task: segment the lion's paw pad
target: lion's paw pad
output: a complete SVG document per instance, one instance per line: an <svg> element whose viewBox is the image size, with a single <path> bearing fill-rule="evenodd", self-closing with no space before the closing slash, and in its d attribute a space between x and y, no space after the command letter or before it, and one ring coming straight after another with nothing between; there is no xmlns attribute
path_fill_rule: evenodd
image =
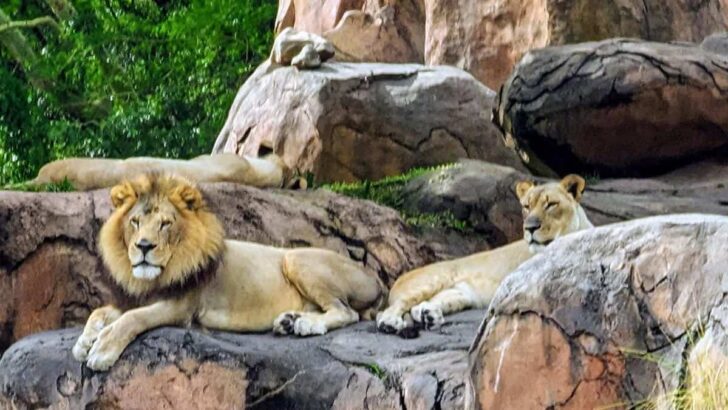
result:
<svg viewBox="0 0 728 410"><path fill-rule="evenodd" d="M280 315L274 320L273 327L274 333L282 335L289 335L294 334L294 325L296 320L300 318L300 315L294 312L287 312Z"/></svg>
<svg viewBox="0 0 728 410"><path fill-rule="evenodd" d="M411 314L414 320L418 323L425 329L437 329L445 322L442 310L438 307L428 302L424 302L414 306L411 310Z"/></svg>
<svg viewBox="0 0 728 410"><path fill-rule="evenodd" d="M384 333L388 333L392 334L397 333L406 327L406 322L401 316L397 315L389 314L386 312L382 312L377 318L377 326L378 330Z"/></svg>

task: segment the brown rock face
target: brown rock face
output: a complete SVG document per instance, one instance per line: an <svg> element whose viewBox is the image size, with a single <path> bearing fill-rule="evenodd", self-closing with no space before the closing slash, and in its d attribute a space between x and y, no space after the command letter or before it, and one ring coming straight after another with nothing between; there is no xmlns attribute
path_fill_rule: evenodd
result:
<svg viewBox="0 0 728 410"><path fill-rule="evenodd" d="M413 167L435 165L454 161L460 158L473 158L524 169L515 153L504 145L499 132L491 122L488 110L493 104L494 94L471 76L459 69L448 67L429 68L417 65L326 63L318 70L299 71L292 67L273 68L265 62L240 89L223 128L218 136L213 152L230 152L254 156L273 151L280 155L289 166L304 172L313 172L317 181L352 181L365 179L374 180L401 173Z"/></svg>
<svg viewBox="0 0 728 410"><path fill-rule="evenodd" d="M288 27L319 34L333 43L337 50L336 59L340 61L403 63L422 63L424 59L425 27L424 22L424 0L331 0L321 1L299 0L280 0L276 26L276 34Z"/></svg>
<svg viewBox="0 0 728 410"><path fill-rule="evenodd" d="M543 252L525 263L504 281L496 295L470 353L469 404L474 408L596 408L613 405L621 406L664 397L695 382L698 373L688 373L696 366L691 354L706 339L709 354L724 355L728 350L723 324L727 274L725 267L728 257L728 217L699 214L683 214L648 218L589 230L558 239Z"/></svg>
<svg viewBox="0 0 728 410"><path fill-rule="evenodd" d="M70 350L80 333L80 329L67 329L28 336L15 344L0 358L0 408L24 409L37 408L66 409L90 408L113 409L339 409L343 410L368 408L400 410L437 408L455 410L463 409L468 346L483 315L483 310L460 313L453 316L441 333L429 332L412 341L377 333L373 322L364 322L320 336L307 338L277 337L270 334L239 334L176 328L163 328L147 332L129 346L115 366L108 372L91 372L73 359Z"/></svg>
<svg viewBox="0 0 728 410"><path fill-rule="evenodd" d="M110 213L108 190L64 194L0 192L0 352L4 351L12 342L29 334L83 323L92 309L113 300L113 293L106 280L105 272L96 250L96 239L100 226ZM425 241L400 218L396 211L367 202L336 195L327 191L292 192L288 191L265 191L233 184L208 184L202 186L209 205L221 218L230 238L286 247L316 246L331 249L362 262L391 284L400 273L436 259L448 258L474 252L488 245L460 236L455 232L445 235L431 230Z"/></svg>
<svg viewBox="0 0 728 410"><path fill-rule="evenodd" d="M451 64L466 70L490 87L497 88L505 81L514 66L526 52L541 47L607 39L613 37L631 37L657 41L699 41L713 32L725 30L728 25L726 6L721 0L715 0L693 3L677 0L525 0L510 1L490 0L479 1L460 0L426 0L426 13L427 35L425 50L426 64Z"/></svg>
<svg viewBox="0 0 728 410"><path fill-rule="evenodd" d="M507 139L515 141L533 170L541 174L553 171L560 173L577 172L607 176L642 176L666 171L688 162L728 149L728 57L707 51L697 46L646 42L617 39L601 42L549 48L531 52L521 61L501 91L496 118L506 133Z"/></svg>

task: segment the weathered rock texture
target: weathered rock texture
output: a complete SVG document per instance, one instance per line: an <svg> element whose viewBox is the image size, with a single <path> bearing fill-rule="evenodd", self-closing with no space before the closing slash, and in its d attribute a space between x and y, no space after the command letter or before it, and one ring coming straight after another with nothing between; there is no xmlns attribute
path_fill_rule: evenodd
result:
<svg viewBox="0 0 728 410"><path fill-rule="evenodd" d="M634 176L659 173L728 148L728 57L705 51L697 46L645 42L633 40L616 39L602 42L550 48L529 53L519 64L501 91L496 118L506 132L508 141L514 139L537 173L547 173L550 168L558 173L581 172L589 174Z"/></svg>
<svg viewBox="0 0 728 410"><path fill-rule="evenodd" d="M698 42L715 31L724 31L728 25L728 5L722 0L691 2L676 0L522 0L511 1L491 0L478 1L464 0L425 0L427 36L425 50L426 64L451 64L467 70L490 87L497 88L505 81L514 66L526 52L542 47L600 40L615 37L630 37L665 42L677 40Z"/></svg>
<svg viewBox="0 0 728 410"><path fill-rule="evenodd" d="M303 172L313 172L318 181L351 181L363 179L372 180L401 173L411 167L436 165L462 158L474 158L524 169L515 153L505 146L498 130L491 122L489 108L493 106L494 93L463 71L452 67L426 67L418 65L327 63L317 70L299 71L290 67L273 68L265 62L240 89L223 128L218 136L213 152L229 152L254 156L273 151L280 155L289 166Z"/></svg>
<svg viewBox="0 0 728 410"><path fill-rule="evenodd" d="M104 280L105 274L96 249L96 238L101 225L111 212L107 190L84 193L44 194L0 192L0 353L14 341L31 333L82 324L92 309L112 300L113 293ZM404 223L396 211L367 202L344 197L325 191L294 192L290 191L265 191L232 184L206 184L203 190L210 206L221 218L230 238L288 247L313 246L328 248L349 256L377 272L390 285L400 273L430 261L462 255L489 247L487 243L450 232L442 236L430 230L425 241Z"/></svg>
<svg viewBox="0 0 728 410"><path fill-rule="evenodd" d="M167 328L150 331L129 346L117 364L107 373L94 373L73 360L70 350L80 330L70 329L33 335L15 344L0 360L0 407L26 409L39 407L57 409L79 408L214 409L426 409L435 408L459 410L463 407L468 348L484 311L471 311L452 316L440 333L428 332L414 341L377 333L373 322L363 322L321 337L301 338L275 337L271 335L249 335Z"/></svg>
<svg viewBox="0 0 728 410"><path fill-rule="evenodd" d="M712 348L724 356L728 350L724 328L720 327L728 297L728 218L701 214L685 214L648 218L577 233L557 240L543 253L526 262L503 282L496 295L470 353L470 404L475 408L596 408L642 401L671 393L689 383L685 376L693 346L702 339L706 326L722 336L709 335Z"/></svg>
<svg viewBox="0 0 728 410"><path fill-rule="evenodd" d="M453 0L280 0L276 26L277 33L287 26L320 34L335 43L341 58L352 61L401 62L424 63L431 65L453 65L465 69L491 88L498 88L524 54L533 49L549 46L600 40L615 37L630 37L662 42L677 41L697 42L717 31L725 31L728 26L728 5L722 0L691 1L679 0Z"/></svg>
<svg viewBox="0 0 728 410"><path fill-rule="evenodd" d="M366 62L413 63L422 63L424 59L425 27L424 20L424 0L329 0L321 1L299 0L280 0L276 26L277 33L288 27L320 34L333 43L337 51L337 61Z"/></svg>

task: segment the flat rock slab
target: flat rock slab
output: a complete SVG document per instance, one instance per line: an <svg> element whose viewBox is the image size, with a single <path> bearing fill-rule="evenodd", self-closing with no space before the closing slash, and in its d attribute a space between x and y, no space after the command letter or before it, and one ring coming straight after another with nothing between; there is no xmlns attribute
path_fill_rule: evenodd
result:
<svg viewBox="0 0 728 410"><path fill-rule="evenodd" d="M676 392L689 392L707 373L692 373L699 356L706 354L715 372L724 371L728 360L728 339L724 325L728 320L728 217L702 214L683 214L646 218L584 231L558 239L507 277L498 289L470 353L469 383L473 407L480 409L562 408L585 409L653 403L660 398L670 401Z"/></svg>
<svg viewBox="0 0 728 410"><path fill-rule="evenodd" d="M56 409L80 408L281 409L353 409L357 408L420 409L462 409L468 348L485 311L475 310L451 316L447 324L437 332L422 332L418 339L401 339L395 336L377 333L373 322L365 322L318 337L302 338L278 337L268 334L238 334L163 327L146 333L128 347L118 363L109 372L93 373L72 358L71 347L80 333L80 329L68 329L37 334L23 339L7 350L0 361L0 406L23 409L42 407Z"/></svg>
<svg viewBox="0 0 728 410"><path fill-rule="evenodd" d="M518 156L504 144L500 133L490 120L490 111L494 103L495 93L464 71L453 67L428 67L412 64L339 63L325 62L319 69L300 71L292 67L277 67L265 62L241 87L233 103L226 122L217 138L213 152L257 156L273 151L282 157L289 166L303 172L312 172L318 182L372 180L403 173L413 167L438 165L462 158L479 159L524 170Z"/></svg>
<svg viewBox="0 0 728 410"><path fill-rule="evenodd" d="M517 144L532 169L538 174L579 172L587 175L636 177L659 174L728 149L728 57L691 44L670 44L621 39L546 48L530 52L522 59L502 88L495 117L507 134L507 139Z"/></svg>
<svg viewBox="0 0 728 410"><path fill-rule="evenodd" d="M111 301L113 296L96 248L96 239L101 226L110 213L111 208L107 189L84 193L40 193L0 192L0 353L16 340L31 333L82 324L93 309ZM431 261L467 254L488 247L485 243L454 231L445 233L430 229L425 238L405 223L396 211L366 201L349 198L323 190L301 192L257 189L233 184L205 184L202 188L209 206L221 219L229 238L285 247L317 246L333 250L361 262L390 284L403 272Z"/></svg>

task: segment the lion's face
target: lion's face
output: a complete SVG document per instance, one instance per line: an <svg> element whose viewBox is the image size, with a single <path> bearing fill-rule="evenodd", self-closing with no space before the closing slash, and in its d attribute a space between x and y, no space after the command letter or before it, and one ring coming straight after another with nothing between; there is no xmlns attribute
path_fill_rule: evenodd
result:
<svg viewBox="0 0 728 410"><path fill-rule="evenodd" d="M223 230L217 218L207 210L199 190L186 180L171 176L144 175L134 180L117 185L110 192L115 209L108 221L103 226L100 237L100 249L107 266L118 283L131 294L139 294L185 281L218 257L224 248Z"/></svg>
<svg viewBox="0 0 728 410"><path fill-rule="evenodd" d="M584 179L576 175L569 175L557 183L549 183L537 186L528 181L518 183L516 187L517 195L522 206L524 221L524 238L533 252L537 252L558 237L580 229L579 201L585 187Z"/></svg>

